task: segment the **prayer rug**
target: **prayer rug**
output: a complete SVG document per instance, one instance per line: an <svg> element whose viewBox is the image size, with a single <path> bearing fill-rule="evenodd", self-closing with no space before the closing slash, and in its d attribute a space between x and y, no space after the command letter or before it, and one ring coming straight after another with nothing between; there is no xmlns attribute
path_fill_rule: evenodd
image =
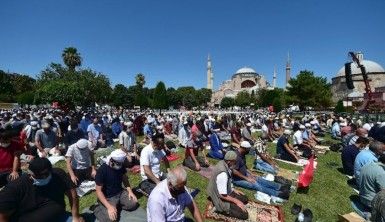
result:
<svg viewBox="0 0 385 222"><path fill-rule="evenodd" d="M234 222L242 222L240 221L249 222L284 222L284 217L282 207L278 206L274 206L255 202L251 201L245 206L249 214L249 220L242 220L231 217L215 212L215 208L213 206L211 202L209 202L206 208L204 215L206 219L210 219L215 221Z"/></svg>
<svg viewBox="0 0 385 222"><path fill-rule="evenodd" d="M177 154L173 153L168 156L166 156L167 160L170 162L174 161L180 158L179 157Z"/></svg>

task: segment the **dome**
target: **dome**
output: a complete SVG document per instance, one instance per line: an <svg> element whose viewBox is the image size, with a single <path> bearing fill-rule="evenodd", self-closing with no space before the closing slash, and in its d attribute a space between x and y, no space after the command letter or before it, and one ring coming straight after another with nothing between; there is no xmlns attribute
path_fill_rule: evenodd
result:
<svg viewBox="0 0 385 222"><path fill-rule="evenodd" d="M369 60L362 60L361 63L366 68L366 72L371 73L385 73L385 71L383 67L377 63ZM359 67L354 63L351 65L352 73L353 74L361 74L361 71ZM338 72L336 77L345 76L345 66L343 66Z"/></svg>
<svg viewBox="0 0 385 222"><path fill-rule="evenodd" d="M237 70L236 73L236 74L249 73L255 73L257 72L253 69L248 67L244 67L242 68Z"/></svg>

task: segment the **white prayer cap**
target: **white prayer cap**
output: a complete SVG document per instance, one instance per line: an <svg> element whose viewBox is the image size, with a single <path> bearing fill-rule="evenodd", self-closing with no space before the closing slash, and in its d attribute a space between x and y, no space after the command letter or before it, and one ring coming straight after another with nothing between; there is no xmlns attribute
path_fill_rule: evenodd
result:
<svg viewBox="0 0 385 222"><path fill-rule="evenodd" d="M285 135L291 135L291 131L287 129L285 129L284 132Z"/></svg>
<svg viewBox="0 0 385 222"><path fill-rule="evenodd" d="M242 148L246 148L247 149L251 148L251 144L247 141L242 141L240 145Z"/></svg>
<svg viewBox="0 0 385 222"><path fill-rule="evenodd" d="M163 128L163 126L162 125L159 125L156 127L158 130L162 130Z"/></svg>
<svg viewBox="0 0 385 222"><path fill-rule="evenodd" d="M129 121L130 122L125 122L124 125L128 126L126 127L130 127L134 124L133 123Z"/></svg>
<svg viewBox="0 0 385 222"><path fill-rule="evenodd" d="M306 122L305 127L311 127L311 124L307 123Z"/></svg>
<svg viewBox="0 0 385 222"><path fill-rule="evenodd" d="M117 149L112 152L111 153L107 158L107 162L108 162L112 159L117 162L122 163L125 161L126 157L126 153L120 149Z"/></svg>
<svg viewBox="0 0 385 222"><path fill-rule="evenodd" d="M91 145L91 142L87 141L89 140L83 139L81 139L76 142L76 146L80 149L83 149L89 147L90 149Z"/></svg>
<svg viewBox="0 0 385 222"><path fill-rule="evenodd" d="M305 126L301 124L299 127L301 129L305 129L306 127Z"/></svg>
<svg viewBox="0 0 385 222"><path fill-rule="evenodd" d="M341 122L340 125L342 127L344 127L348 125L344 122Z"/></svg>
<svg viewBox="0 0 385 222"><path fill-rule="evenodd" d="M31 121L30 124L32 126L37 126L38 122L36 121Z"/></svg>
<svg viewBox="0 0 385 222"><path fill-rule="evenodd" d="M246 126L251 127L252 125L249 121L246 125Z"/></svg>

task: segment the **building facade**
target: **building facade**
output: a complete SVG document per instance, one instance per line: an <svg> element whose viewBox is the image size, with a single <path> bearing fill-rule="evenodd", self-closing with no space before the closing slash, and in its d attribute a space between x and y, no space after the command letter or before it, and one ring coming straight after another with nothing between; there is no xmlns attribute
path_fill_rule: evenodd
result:
<svg viewBox="0 0 385 222"><path fill-rule="evenodd" d="M230 97L235 98L239 92L246 91L250 93L254 92L255 93L260 89L269 87L269 85L264 76L259 74L253 69L248 67L244 67L236 71L230 80L227 80L222 83L217 91L213 92L211 102L212 105L219 105L221 101L224 97Z"/></svg>
<svg viewBox="0 0 385 222"><path fill-rule="evenodd" d="M364 97L365 89L365 84L362 80L362 76L360 68L354 63L351 65L353 83L355 88L351 90L348 89L346 85L345 72L345 65L337 72L336 77L332 78L332 90L334 103L340 100L363 101ZM357 53L357 56L361 64L365 67L368 77L370 81L369 83L373 93L377 87L378 88L385 86L385 71L383 67L377 63L369 60L364 60L362 53Z"/></svg>

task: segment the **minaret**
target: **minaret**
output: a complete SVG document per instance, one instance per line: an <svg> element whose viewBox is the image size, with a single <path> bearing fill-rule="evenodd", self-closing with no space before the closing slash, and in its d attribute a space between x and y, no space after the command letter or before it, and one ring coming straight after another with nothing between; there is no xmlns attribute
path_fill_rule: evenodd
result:
<svg viewBox="0 0 385 222"><path fill-rule="evenodd" d="M273 89L276 88L276 73L277 75L276 70L276 66L274 66L273 80Z"/></svg>
<svg viewBox="0 0 385 222"><path fill-rule="evenodd" d="M208 55L207 66L207 89L209 89L213 90L213 74L212 70L211 61L210 55Z"/></svg>
<svg viewBox="0 0 385 222"><path fill-rule="evenodd" d="M288 87L288 83L291 77L291 70L290 57L288 52L288 54L286 66L286 83L285 87Z"/></svg>

